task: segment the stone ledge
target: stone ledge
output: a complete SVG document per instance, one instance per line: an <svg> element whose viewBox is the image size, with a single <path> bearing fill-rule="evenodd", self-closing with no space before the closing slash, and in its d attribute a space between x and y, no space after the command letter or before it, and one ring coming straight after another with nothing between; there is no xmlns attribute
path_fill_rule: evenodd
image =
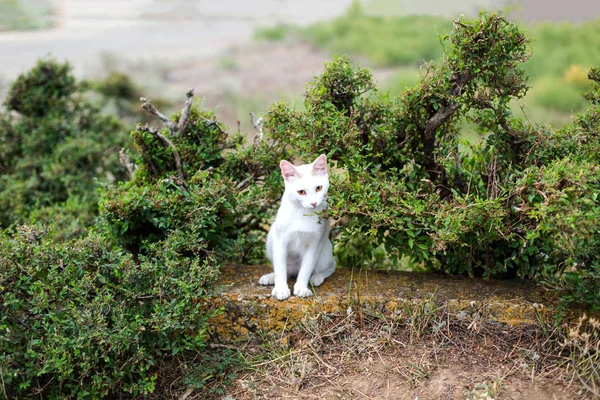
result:
<svg viewBox="0 0 600 400"><path fill-rule="evenodd" d="M271 266L224 266L218 283L225 286L218 297L211 299L211 307L223 308L224 312L212 320L209 330L212 339L217 342L231 342L247 340L253 333L260 332L265 334L292 330L306 317L323 313L342 316L359 308L362 313L389 318L407 318L407 307L431 301L436 306L443 306L458 317L485 323L516 325L538 323L540 319L551 321L553 308L552 300L541 287L530 281L514 280L486 280L475 278L451 277L428 273L419 273L372 271L359 272L346 269L339 269L319 287L315 289L315 296L303 299L293 296L283 302L270 297L271 288L258 285L260 275L271 271ZM293 279L288 283L293 287Z"/></svg>

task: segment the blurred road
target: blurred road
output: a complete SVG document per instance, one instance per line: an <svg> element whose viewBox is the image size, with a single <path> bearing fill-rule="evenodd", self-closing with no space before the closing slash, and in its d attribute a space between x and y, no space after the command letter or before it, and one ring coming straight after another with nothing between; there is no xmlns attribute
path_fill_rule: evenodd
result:
<svg viewBox="0 0 600 400"><path fill-rule="evenodd" d="M351 3L351 0L158 0L52 0L58 15L54 19L56 27L50 30L26 32L0 32L0 77L10 80L33 65L38 58L51 55L61 60L66 59L73 64L77 73L85 75L84 68L97 61L101 52L109 52L125 58L144 58L164 61L200 57L215 54L232 46L249 42L256 27L285 23L301 25L332 18L343 13Z"/></svg>
<svg viewBox="0 0 600 400"><path fill-rule="evenodd" d="M23 32L0 32L0 83L14 79L16 75L29 69L38 58L50 55L62 60L68 60L75 68L75 73L80 76L88 76L89 69L100 64L101 53L109 53L123 60L145 60L155 64L173 65L173 61L200 59L218 54L229 48L249 43L256 27L285 23L304 25L333 18L345 12L353 0L50 0L56 12L52 19L55 27L50 30ZM451 2L440 0L424 0L417 2L410 0L381 0L383 16L388 14L390 2L395 3L400 13L455 15L458 11L473 15L481 8L492 9L501 8L508 4L518 3L511 13L513 17L527 21L538 20L563 20L580 21L597 17L600 12L600 0L571 0L567 2L549 2L545 0L458 0Z"/></svg>

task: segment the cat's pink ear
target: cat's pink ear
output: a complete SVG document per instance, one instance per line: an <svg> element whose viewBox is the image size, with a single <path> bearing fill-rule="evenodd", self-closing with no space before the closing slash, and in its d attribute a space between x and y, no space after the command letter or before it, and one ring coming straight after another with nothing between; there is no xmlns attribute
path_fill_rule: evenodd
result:
<svg viewBox="0 0 600 400"><path fill-rule="evenodd" d="M298 172L294 165L285 160L281 160L280 165L281 171L285 181L290 182L298 178L299 176Z"/></svg>
<svg viewBox="0 0 600 400"><path fill-rule="evenodd" d="M326 156L322 153L313 163L313 175L327 175L327 161Z"/></svg>

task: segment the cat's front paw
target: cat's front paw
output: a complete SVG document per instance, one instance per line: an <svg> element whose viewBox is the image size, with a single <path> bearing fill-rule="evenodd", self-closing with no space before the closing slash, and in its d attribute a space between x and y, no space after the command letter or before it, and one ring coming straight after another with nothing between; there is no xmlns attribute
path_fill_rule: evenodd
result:
<svg viewBox="0 0 600 400"><path fill-rule="evenodd" d="M259 280L259 284L262 285L272 285L274 284L274 280L275 274L273 273L269 273L271 274L266 274L262 276Z"/></svg>
<svg viewBox="0 0 600 400"><path fill-rule="evenodd" d="M290 291L289 287L285 286L275 286L272 291L272 296L278 299L279 300L284 300L290 297Z"/></svg>
<svg viewBox="0 0 600 400"><path fill-rule="evenodd" d="M312 291L309 288L305 287L296 287L295 285L294 290L294 295L298 296L299 297L308 297L313 295Z"/></svg>

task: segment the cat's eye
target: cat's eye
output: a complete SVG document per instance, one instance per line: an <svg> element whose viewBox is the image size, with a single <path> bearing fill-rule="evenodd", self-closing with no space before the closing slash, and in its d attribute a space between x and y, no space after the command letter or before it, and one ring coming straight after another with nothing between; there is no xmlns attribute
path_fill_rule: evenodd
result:
<svg viewBox="0 0 600 400"><path fill-rule="evenodd" d="M321 186L317 186L316 188L316 192L317 192L321 191L323 187Z"/></svg>
<svg viewBox="0 0 600 400"><path fill-rule="evenodd" d="M297 193L303 196L306 195L306 191L304 190L298 190Z"/></svg>

